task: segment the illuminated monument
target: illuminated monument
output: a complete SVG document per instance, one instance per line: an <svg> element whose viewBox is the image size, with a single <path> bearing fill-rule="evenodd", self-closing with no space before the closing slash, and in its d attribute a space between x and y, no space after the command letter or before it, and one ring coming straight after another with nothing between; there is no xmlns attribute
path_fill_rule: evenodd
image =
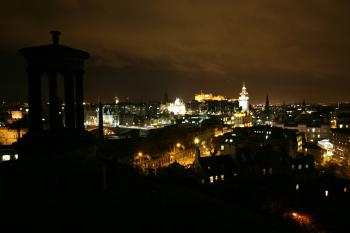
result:
<svg viewBox="0 0 350 233"><path fill-rule="evenodd" d="M71 130L73 129L84 130L83 88L84 61L90 56L87 52L60 45L59 42L59 36L61 33L57 31L51 31L52 37L52 44L43 46L24 48L20 50L21 54L26 58L27 62L28 87L29 117L29 132L37 132L42 130L42 101L41 78L45 73L49 81L49 124L50 130L62 128L62 122L60 116L60 108L59 99L57 93L57 74L63 75L64 85L64 100L65 104L64 109L65 128Z"/></svg>
<svg viewBox="0 0 350 233"><path fill-rule="evenodd" d="M245 86L245 84L243 81L242 92L240 93L239 100L239 107L241 107L241 111L244 112L249 112L249 98L248 93Z"/></svg>
<svg viewBox="0 0 350 233"><path fill-rule="evenodd" d="M222 101L227 99L223 96L219 95L216 96L210 93L206 94L201 91L201 93L199 94L195 94L195 100L199 102L204 102L209 100L214 101Z"/></svg>
<svg viewBox="0 0 350 233"><path fill-rule="evenodd" d="M175 115L185 115L186 113L186 107L185 103L180 99L178 98L177 97L173 103L169 103L167 107L168 112L173 113Z"/></svg>

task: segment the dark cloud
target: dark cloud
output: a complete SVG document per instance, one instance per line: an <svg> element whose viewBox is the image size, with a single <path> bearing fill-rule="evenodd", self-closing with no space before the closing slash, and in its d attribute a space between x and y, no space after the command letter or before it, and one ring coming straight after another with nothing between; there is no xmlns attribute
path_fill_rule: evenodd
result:
<svg viewBox="0 0 350 233"><path fill-rule="evenodd" d="M263 100L266 93L270 93L272 102L309 100L310 101L327 101L346 100L350 98L347 87L350 83L348 65L350 61L350 30L348 24L350 20L350 2L346 0L311 0L307 1L251 0L234 1L186 0L169 1L161 0L150 1L134 0L125 1L105 0L96 1L88 0L65 0L47 1L32 0L30 1L4 2L0 15L3 33L0 39L0 61L6 61L6 66L1 62L2 79L12 87L16 86L11 80L21 80L18 84L25 85L21 76L23 67L16 49L23 47L48 43L49 39L48 30L57 29L62 31L62 43L89 51L93 55L87 69L86 97L92 99L99 95L108 100L114 95L128 96L135 99L159 99L166 88L170 95L188 98L202 89L229 96L237 96L242 81L246 81L253 101L258 102ZM12 98L8 90L1 85L0 90L4 97Z"/></svg>

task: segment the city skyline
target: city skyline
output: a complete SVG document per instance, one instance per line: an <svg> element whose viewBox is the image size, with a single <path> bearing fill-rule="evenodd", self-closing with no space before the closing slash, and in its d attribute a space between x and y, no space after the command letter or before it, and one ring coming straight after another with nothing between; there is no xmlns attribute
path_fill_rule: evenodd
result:
<svg viewBox="0 0 350 233"><path fill-rule="evenodd" d="M348 66L350 59L350 31L347 26L349 19L348 11L350 3L346 1L331 2L327 1L292 2L284 3L277 1L224 1L217 3L206 1L153 1L151 5L141 1L122 2L108 1L99 2L66 0L41 3L36 1L29 3L4 3L5 12L0 16L6 32L0 39L0 61L2 72L0 90L0 98L12 101L23 101L27 100L25 62L17 50L23 47L35 45L50 44L49 30L54 29L62 31L61 41L63 45L81 48L90 52L92 56L86 67L85 97L88 102L97 101L99 95L104 102L112 101L113 96L128 97L132 100L160 100L166 90L171 98L179 97L186 100L193 99L194 94L200 91L223 95L230 98L238 96L242 82L246 82L252 103L263 103L268 93L272 103L292 102L297 104L305 99L307 103L348 101L350 97L347 87L350 83Z"/></svg>

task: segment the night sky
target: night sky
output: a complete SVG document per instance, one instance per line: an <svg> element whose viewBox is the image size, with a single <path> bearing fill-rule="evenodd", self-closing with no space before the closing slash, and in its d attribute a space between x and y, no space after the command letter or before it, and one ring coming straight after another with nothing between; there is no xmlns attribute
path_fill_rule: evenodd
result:
<svg viewBox="0 0 350 233"><path fill-rule="evenodd" d="M48 32L53 29L62 31L61 44L87 51L91 54L86 70L85 94L87 101L96 101L99 95L103 101L112 101L114 95L136 101L160 100L166 89L171 98L179 97L189 100L200 90L237 98L244 80L253 103L260 103L268 93L272 103L285 102L300 102L305 98L306 102L330 102L350 100L350 0L295 0L291 1L271 0L207 0L158 0L152 1L138 0L49 0L45 1L39 0L21 1L2 1L0 16L1 35L0 40L0 97L12 101L22 101L26 99L26 86L25 61L18 52L19 48L52 43Z"/></svg>

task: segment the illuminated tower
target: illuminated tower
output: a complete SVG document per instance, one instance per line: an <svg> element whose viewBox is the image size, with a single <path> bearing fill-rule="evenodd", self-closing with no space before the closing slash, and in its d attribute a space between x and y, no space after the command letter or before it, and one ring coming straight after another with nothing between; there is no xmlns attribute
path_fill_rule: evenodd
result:
<svg viewBox="0 0 350 233"><path fill-rule="evenodd" d="M242 92L240 93L239 100L239 107L241 107L243 113L244 112L248 112L249 110L249 98L248 93L245 86L245 84L243 81Z"/></svg>

